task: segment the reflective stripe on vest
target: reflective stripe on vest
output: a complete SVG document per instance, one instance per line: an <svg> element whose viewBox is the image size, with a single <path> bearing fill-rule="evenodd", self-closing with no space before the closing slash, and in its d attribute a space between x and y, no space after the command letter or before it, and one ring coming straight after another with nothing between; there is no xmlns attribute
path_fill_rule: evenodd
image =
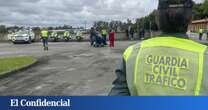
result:
<svg viewBox="0 0 208 110"><path fill-rule="evenodd" d="M125 60L126 61L127 61L133 50L134 46L130 46L130 47L126 49L123 56Z"/></svg>
<svg viewBox="0 0 208 110"><path fill-rule="evenodd" d="M124 53L123 57L126 63L127 61L128 63L127 62L125 66L126 68L126 73L130 73L132 74L128 74L126 75L128 87L129 91L132 96L136 96L137 94L137 92L135 88L136 88L134 84L134 74L131 73L134 73L135 63L135 57L136 57L138 52L140 49L139 47L141 46L138 44L136 45L130 46Z"/></svg>
<svg viewBox="0 0 208 110"><path fill-rule="evenodd" d="M128 48L124 54L124 58L126 62L126 70L128 85L129 85L129 81L132 86L129 86L130 91L131 91L131 95L203 95L207 94L206 89L207 91L207 78L204 78L205 73L203 65L205 65L208 57L204 57L205 55L204 53L207 47L203 45L197 43L193 41L171 37L163 37L161 38L156 38L144 41L141 45L140 51L136 45L133 49ZM134 83L128 80L132 80L133 77ZM137 93L135 93L135 88ZM134 75L132 78L132 74ZM134 63L134 69L133 66Z"/></svg>

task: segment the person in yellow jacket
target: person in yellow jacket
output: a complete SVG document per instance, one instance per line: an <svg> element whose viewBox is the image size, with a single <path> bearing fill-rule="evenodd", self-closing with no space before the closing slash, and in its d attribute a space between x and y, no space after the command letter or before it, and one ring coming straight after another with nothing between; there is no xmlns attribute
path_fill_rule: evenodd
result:
<svg viewBox="0 0 208 110"><path fill-rule="evenodd" d="M174 6L170 3L168 7L163 7L158 9L159 12L160 28L163 32L162 36L155 37L134 45L131 45L124 53L122 62L116 70L117 79L113 82L114 86L111 91L109 95L114 96L191 96L208 95L208 72L207 68L208 62L208 48L204 45L194 41L190 40L183 34L177 34L180 33L185 33L189 24L191 16L191 11L192 5L187 5L188 3L185 4L175 5Z"/></svg>
<svg viewBox="0 0 208 110"><path fill-rule="evenodd" d="M65 31L64 34L64 39L65 41L69 41L70 37L70 32L69 31Z"/></svg>
<svg viewBox="0 0 208 110"><path fill-rule="evenodd" d="M58 41L59 37L57 31L53 31L51 35L51 39L52 38L54 42Z"/></svg>
<svg viewBox="0 0 208 110"><path fill-rule="evenodd" d="M77 41L81 41L83 38L83 33L80 31L79 30L76 34L76 39Z"/></svg>
<svg viewBox="0 0 208 110"><path fill-rule="evenodd" d="M41 37L43 44L44 50L48 50L48 34L49 34L48 30L44 28L45 29L41 30Z"/></svg>
<svg viewBox="0 0 208 110"><path fill-rule="evenodd" d="M55 31L53 31L51 35L53 38L58 38L58 33Z"/></svg>
<svg viewBox="0 0 208 110"><path fill-rule="evenodd" d="M102 41L103 45L105 45L106 47L107 43L107 37L108 33L106 29L102 29L101 33L102 37Z"/></svg>
<svg viewBox="0 0 208 110"><path fill-rule="evenodd" d="M202 40L203 34L203 29L199 29L199 40Z"/></svg>

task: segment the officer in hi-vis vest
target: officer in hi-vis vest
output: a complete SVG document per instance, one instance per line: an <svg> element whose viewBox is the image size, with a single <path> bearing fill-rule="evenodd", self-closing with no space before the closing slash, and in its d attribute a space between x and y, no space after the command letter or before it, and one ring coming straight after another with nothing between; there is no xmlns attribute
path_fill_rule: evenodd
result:
<svg viewBox="0 0 208 110"><path fill-rule="evenodd" d="M181 95L191 96L208 95L208 67L207 69L208 61L208 50L207 46L198 43L188 39L183 35L177 33L185 33L187 29L188 23L190 22L192 5L193 2L190 0L180 0L185 3L174 3L173 0L160 0L158 11L159 17L159 25L163 33L161 36L153 38L131 46L124 52L122 64L116 69L117 79L113 82L114 86L109 95L113 96L117 95L118 96L162 96L166 95L170 96ZM165 4L165 6L161 6L161 4Z"/></svg>
<svg viewBox="0 0 208 110"><path fill-rule="evenodd" d="M47 50L48 52L48 33L49 33L47 29L45 28L44 27L41 31L41 37L43 44L44 50Z"/></svg>

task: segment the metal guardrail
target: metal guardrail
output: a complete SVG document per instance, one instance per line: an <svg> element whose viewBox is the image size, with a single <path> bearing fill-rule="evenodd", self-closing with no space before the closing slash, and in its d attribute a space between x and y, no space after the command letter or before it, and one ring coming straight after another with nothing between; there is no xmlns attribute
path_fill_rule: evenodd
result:
<svg viewBox="0 0 208 110"><path fill-rule="evenodd" d="M199 34L197 33L188 33L186 34L190 37L189 38L195 41L199 42L203 44L206 44L207 46L208 42L208 37L206 33L203 34L202 40L199 40Z"/></svg>

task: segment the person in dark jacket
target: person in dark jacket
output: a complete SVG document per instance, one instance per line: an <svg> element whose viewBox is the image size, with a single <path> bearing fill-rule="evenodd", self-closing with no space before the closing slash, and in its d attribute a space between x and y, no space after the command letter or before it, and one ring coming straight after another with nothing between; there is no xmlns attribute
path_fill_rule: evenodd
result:
<svg viewBox="0 0 208 110"><path fill-rule="evenodd" d="M91 46L93 46L96 40L95 38L96 34L96 32L93 26L90 31L90 42Z"/></svg>
<svg viewBox="0 0 208 110"><path fill-rule="evenodd" d="M141 38L145 38L145 32L144 28L142 28L141 33L142 37L141 35Z"/></svg>
<svg viewBox="0 0 208 110"><path fill-rule="evenodd" d="M139 39L140 41L143 37L144 38L145 31L143 30L145 29L140 29L139 32Z"/></svg>
<svg viewBox="0 0 208 110"><path fill-rule="evenodd" d="M129 38L129 31L130 30L126 29L126 36L128 40Z"/></svg>
<svg viewBox="0 0 208 110"><path fill-rule="evenodd" d="M134 30L131 26L130 31L130 37L132 41L134 38Z"/></svg>
<svg viewBox="0 0 208 110"><path fill-rule="evenodd" d="M101 47L102 39L102 37L98 30L98 28L95 32L95 40L96 44L95 42L95 47Z"/></svg>

